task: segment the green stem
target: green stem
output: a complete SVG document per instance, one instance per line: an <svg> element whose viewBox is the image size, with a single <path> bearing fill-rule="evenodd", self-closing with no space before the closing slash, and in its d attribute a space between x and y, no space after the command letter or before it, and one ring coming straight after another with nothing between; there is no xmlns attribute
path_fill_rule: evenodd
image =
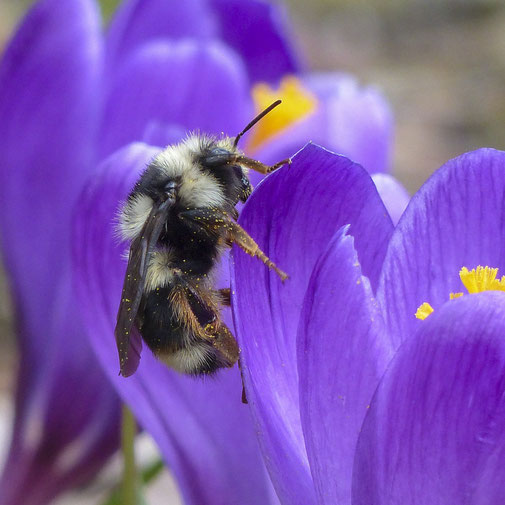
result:
<svg viewBox="0 0 505 505"><path fill-rule="evenodd" d="M122 485L121 484L122 505L136 505L138 492L138 476L135 462L134 445L136 430L136 423L133 415L126 405L123 405L122 410L121 440L124 465Z"/></svg>

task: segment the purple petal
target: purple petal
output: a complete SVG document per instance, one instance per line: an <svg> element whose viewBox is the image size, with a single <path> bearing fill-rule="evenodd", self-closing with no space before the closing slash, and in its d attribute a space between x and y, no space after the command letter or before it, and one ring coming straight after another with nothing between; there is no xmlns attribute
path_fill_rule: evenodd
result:
<svg viewBox="0 0 505 505"><path fill-rule="evenodd" d="M296 364L296 334L303 300L314 265L336 231L344 225L351 224L349 233L354 236L359 258L365 273L375 285L392 228L392 224L371 180L363 169L345 158L333 154L317 146L309 145L294 157L292 165L281 169L271 175L257 188L244 208L240 222L268 256L291 276L284 284L260 262L239 251L234 252L235 265L232 271L233 307L236 331L242 351L245 384L269 470L277 492L283 503L313 503L315 498L306 455L299 416L298 379Z"/></svg>
<svg viewBox="0 0 505 505"><path fill-rule="evenodd" d="M58 289L57 309L54 314L47 313L46 330L40 332L48 349L46 358L37 363L36 375L31 368L27 373L25 361L22 355L20 373L21 391L28 391L18 398L18 414L16 418L9 452L0 483L0 504L5 505L43 505L64 491L88 482L103 466L119 446L119 403L117 395L110 387L91 350L81 320L80 310L75 302L75 291L68 276Z"/></svg>
<svg viewBox="0 0 505 505"><path fill-rule="evenodd" d="M97 93L101 66L100 19L93 2L86 0L46 0L36 4L26 17L6 50L0 68L0 222L4 258L20 313L31 311L22 318L38 333L43 326L60 270L68 263L70 234L70 212L82 185L90 170L94 157L92 142L96 129Z"/></svg>
<svg viewBox="0 0 505 505"><path fill-rule="evenodd" d="M87 319L91 343L109 379L125 401L129 404L140 423L154 437L165 459L176 476L186 504L218 504L222 505L270 503L271 490L255 437L248 407L241 403L241 383L238 369L224 370L213 379L202 380L178 375L157 361L145 345L137 372L129 378L118 377L118 358L113 332L126 264L121 258L125 245L119 244L113 225L119 202L125 199L142 170L158 150L141 144L133 144L122 149L103 162L90 183L79 209L76 226L75 251L78 286L84 315Z"/></svg>
<svg viewBox="0 0 505 505"><path fill-rule="evenodd" d="M299 72L301 67L299 59L294 47L291 26L289 26L287 13L281 4L268 2L264 0L210 0L210 4L217 15L219 21L223 40L239 53L247 66L251 82L264 81L275 82L284 75Z"/></svg>
<svg viewBox="0 0 505 505"><path fill-rule="evenodd" d="M421 322L414 317L417 307L426 301L436 308L447 300L450 292L463 291L458 271L464 266L470 269L480 265L500 268L501 273L505 273L505 250L502 245L505 234L505 173L503 169L505 162L505 153L489 149L482 149L462 155L448 162L429 179L412 199L396 228L385 261L378 294L384 309L386 320L392 334L398 343L409 336Z"/></svg>
<svg viewBox="0 0 505 505"><path fill-rule="evenodd" d="M0 220L4 258L14 295L18 320L18 334L21 353L16 396L16 416L8 458L0 485L0 503L5 504L43 504L62 491L87 480L101 467L117 445L118 407L116 394L102 383L104 379L84 337L70 282L69 271L71 209L77 198L83 181L89 174L95 155L92 144L96 129L101 66L101 21L94 2L83 0L42 0L30 10L5 52L0 68Z"/></svg>
<svg viewBox="0 0 505 505"><path fill-rule="evenodd" d="M362 276L352 237L346 236L342 230L335 234L326 251L321 256L314 269L305 298L298 334L298 368L300 376L300 409L304 438L318 500L322 504L351 503L351 482L355 448L362 422L374 392L392 356L392 348L384 332L381 316L367 278Z"/></svg>
<svg viewBox="0 0 505 505"><path fill-rule="evenodd" d="M162 146L167 146L178 142L186 136L187 132L181 127L176 125L163 123L153 120L148 123L144 131L142 141L149 145Z"/></svg>
<svg viewBox="0 0 505 505"><path fill-rule="evenodd" d="M294 48L285 10L278 4L271 4L262 0L193 0L181 2L168 2L164 0L131 0L124 3L116 14L110 26L107 44L110 65L115 66L138 47L147 42L162 39L175 40L185 38L192 38L207 41L214 37L221 37L223 41L239 54L246 64L249 78L252 82L260 80L274 81L286 74L299 71L300 65Z"/></svg>
<svg viewBox="0 0 505 505"><path fill-rule="evenodd" d="M254 156L270 164L290 156L309 141L322 145L328 149L343 155L360 164L370 173L381 172L388 172L390 168L391 149L393 144L393 121L391 109L384 97L375 88L362 88L351 75L333 74L319 74L303 77L303 84L318 100L317 109L310 115L273 138L270 143L260 148Z"/></svg>
<svg viewBox="0 0 505 505"><path fill-rule="evenodd" d="M145 43L163 39L175 40L186 38L193 38L207 40L216 35L218 30L213 14L205 0L186 0L178 2L169 2L165 0L128 0L123 2L116 12L108 30L107 45L108 64L114 69L132 52Z"/></svg>
<svg viewBox="0 0 505 505"><path fill-rule="evenodd" d="M109 92L102 129L102 154L107 155L123 145L143 138L146 130L154 122L173 125L184 130L199 130L208 133L236 135L252 117L252 106L245 70L240 60L224 46L217 42L202 43L197 41L186 40L173 43L156 41L144 46L134 53L119 73Z"/></svg>
<svg viewBox="0 0 505 505"><path fill-rule="evenodd" d="M372 175L373 181L390 216L394 225L396 225L408 204L410 200L410 197L408 193L401 183L389 174L376 173Z"/></svg>
<svg viewBox="0 0 505 505"><path fill-rule="evenodd" d="M423 321L416 335L404 343L381 382L368 413L358 444L353 479L353 505L420 504L444 504L501 505L505 499L503 456L505 452L505 341L503 337L505 330L505 295L499 292L485 292L448 302Z"/></svg>

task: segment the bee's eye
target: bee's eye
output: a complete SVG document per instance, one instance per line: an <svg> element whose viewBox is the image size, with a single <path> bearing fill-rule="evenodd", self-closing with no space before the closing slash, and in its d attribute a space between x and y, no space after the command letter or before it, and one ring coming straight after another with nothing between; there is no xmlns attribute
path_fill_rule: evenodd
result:
<svg viewBox="0 0 505 505"><path fill-rule="evenodd" d="M203 166L210 169L219 167L227 165L231 161L229 160L233 158L234 154L227 150L223 148L216 147L211 150L200 160Z"/></svg>
<svg viewBox="0 0 505 505"><path fill-rule="evenodd" d="M238 179L242 180L242 182L245 178L241 167L237 165L234 165L233 168L234 172Z"/></svg>
<svg viewBox="0 0 505 505"><path fill-rule="evenodd" d="M217 148L213 148L210 153L210 156L215 156L222 155L226 156L230 155L230 152L224 148L216 147Z"/></svg>
<svg viewBox="0 0 505 505"><path fill-rule="evenodd" d="M176 188L176 182L172 180L171 180L165 184L164 188L167 193L173 192Z"/></svg>
<svg viewBox="0 0 505 505"><path fill-rule="evenodd" d="M243 172L242 168L240 166L234 165L233 168L234 173L238 180L240 180L241 184L244 189L246 189L250 187L250 182L246 175Z"/></svg>
<svg viewBox="0 0 505 505"><path fill-rule="evenodd" d="M173 180L169 180L169 181L165 183L162 189L161 194L163 200L166 196L170 199L174 199L176 198L177 188L177 182Z"/></svg>

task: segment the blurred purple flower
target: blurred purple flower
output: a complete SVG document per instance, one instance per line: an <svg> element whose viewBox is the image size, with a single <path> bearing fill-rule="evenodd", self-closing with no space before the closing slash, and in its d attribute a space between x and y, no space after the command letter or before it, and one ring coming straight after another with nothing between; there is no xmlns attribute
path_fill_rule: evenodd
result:
<svg viewBox="0 0 505 505"><path fill-rule="evenodd" d="M16 410L10 449L0 483L0 502L4 505L41 505L51 500L58 492L86 481L99 470L118 445L119 402L92 353L84 331L71 279L70 258L71 211L96 159L94 145L97 127L102 52L99 14L92 2L47 0L38 4L26 17L4 53L0 68L0 219L3 257L11 285L16 312L20 361L16 385Z"/></svg>
<svg viewBox="0 0 505 505"><path fill-rule="evenodd" d="M127 143L149 136L174 140L184 129L200 127L212 131L237 131L253 113L248 89L250 78L278 79L283 73L296 71L299 66L283 32L283 13L278 8L260 0L230 3L239 19L230 30L228 1L214 0L167 2L163 0L134 0L123 3L104 39L99 14L94 0L41 0L30 10L5 51L0 67L0 221L3 257L12 288L18 326L20 357L16 396L16 411L11 446L0 484L0 503L7 504L42 505L64 490L90 479L118 446L119 401L90 348L72 278L70 260L72 211L86 181L95 170L100 159ZM236 442L246 465L254 466L249 484L212 481L213 468L231 464L224 449L211 460L201 459L200 470L206 473L205 490L193 489L194 503L209 503L202 494L228 491L234 496L234 485L259 496L266 494L261 464L245 418L243 439L223 440L224 445ZM180 462L189 465L180 449L187 441L196 459L199 453L198 441L206 436L200 425L194 428L189 410L201 408L195 403L170 414L183 428L170 443ZM219 427L222 418L212 419L204 408L200 418ZM220 445L218 436L209 443ZM268 63L263 57L268 45ZM168 387L157 384L153 391ZM141 406L142 400L128 398Z"/></svg>
<svg viewBox="0 0 505 505"><path fill-rule="evenodd" d="M263 85L257 86L254 91L261 110L279 96L286 96L286 103L252 132L252 144L257 157L268 162L274 162L287 157L298 151L309 141L316 143L345 156L360 164L370 173L387 172L391 170L391 155L393 144L393 117L389 105L380 92L376 88L360 86L352 76L339 73L303 74L298 83L289 77L282 80L277 90ZM278 115L290 115L290 104L294 104L298 110L304 111L300 118L291 122L274 134L265 139L260 138L262 129L267 128L269 121L279 122Z"/></svg>
<svg viewBox="0 0 505 505"><path fill-rule="evenodd" d="M453 159L436 172L412 199L395 230L369 177L360 166L311 144L295 156L292 165L273 174L259 186L243 210L240 221L270 257L291 275L284 285L254 261L237 251L232 276L234 324L242 351L245 385L266 463L281 504L425 505L465 503L495 505L504 503L505 403L505 296L503 292L485 292L448 301L450 292L462 291L458 273L463 266L489 265L505 272L505 250L502 245L505 234L505 153L485 148ZM436 309L424 322L414 318L417 307L428 300Z"/></svg>

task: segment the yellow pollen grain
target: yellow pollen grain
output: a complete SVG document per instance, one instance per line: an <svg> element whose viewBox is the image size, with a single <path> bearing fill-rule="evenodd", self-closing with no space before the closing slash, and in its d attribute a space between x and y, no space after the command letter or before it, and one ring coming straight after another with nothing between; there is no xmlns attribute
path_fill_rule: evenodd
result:
<svg viewBox="0 0 505 505"><path fill-rule="evenodd" d="M434 310L432 306L429 303L425 302L416 310L415 317L422 320L426 319Z"/></svg>
<svg viewBox="0 0 505 505"><path fill-rule="evenodd" d="M452 293L451 291L450 295L450 299L452 300L460 297L464 295L463 294L462 292Z"/></svg>
<svg viewBox="0 0 505 505"><path fill-rule="evenodd" d="M300 80L293 76L287 76L281 80L280 86L276 89L272 88L266 83L259 83L254 86L252 90L253 99L257 113L259 113L265 109L276 100L280 98L283 103L263 118L253 129L247 145L248 150L253 151L281 132L285 130L291 125L304 119L314 111L317 105L317 98L303 86Z"/></svg>

